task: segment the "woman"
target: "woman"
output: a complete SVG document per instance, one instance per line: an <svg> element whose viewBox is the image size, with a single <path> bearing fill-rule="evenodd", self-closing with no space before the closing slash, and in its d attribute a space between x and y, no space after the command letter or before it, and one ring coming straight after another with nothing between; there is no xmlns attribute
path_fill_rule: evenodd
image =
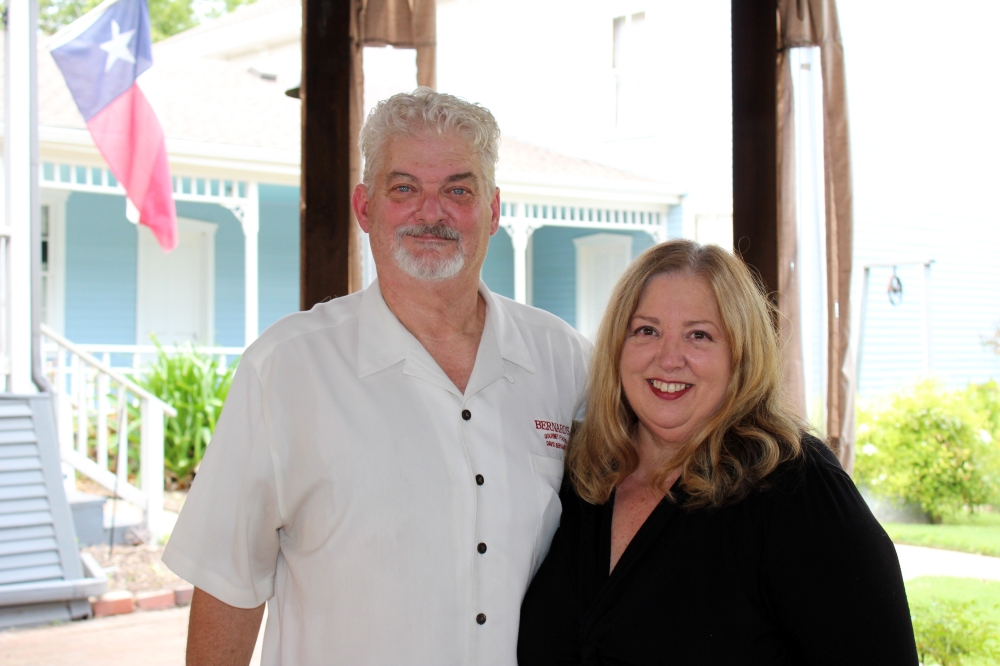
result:
<svg viewBox="0 0 1000 666"><path fill-rule="evenodd" d="M894 547L831 452L808 433L782 404L780 358L769 305L744 264L718 247L673 240L650 249L631 265L616 287L600 329L592 358L587 415L570 438L561 525L522 605L518 653L521 666L568 664L758 664L917 665L917 658L905 594Z"/></svg>

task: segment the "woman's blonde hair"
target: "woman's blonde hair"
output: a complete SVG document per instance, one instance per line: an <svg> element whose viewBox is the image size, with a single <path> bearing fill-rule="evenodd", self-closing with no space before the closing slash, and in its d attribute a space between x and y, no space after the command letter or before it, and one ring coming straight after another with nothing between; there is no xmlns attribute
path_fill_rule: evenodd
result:
<svg viewBox="0 0 1000 666"><path fill-rule="evenodd" d="M623 391L620 373L620 358L631 321L647 283L657 275L688 274L704 280L715 296L731 358L731 378L721 405L709 421L660 466L651 480L654 486L666 491L665 480L678 465L682 466L680 482L692 506L720 506L741 500L782 462L800 456L802 425L785 406L781 393L781 370L779 346L770 304L759 283L742 261L716 245L702 245L686 240L672 240L650 248L630 265L615 287L599 329L590 366L590 390L585 419L574 429L567 456L567 469L578 495L590 503L604 504L615 487L637 468L638 460L634 442L638 420Z"/></svg>

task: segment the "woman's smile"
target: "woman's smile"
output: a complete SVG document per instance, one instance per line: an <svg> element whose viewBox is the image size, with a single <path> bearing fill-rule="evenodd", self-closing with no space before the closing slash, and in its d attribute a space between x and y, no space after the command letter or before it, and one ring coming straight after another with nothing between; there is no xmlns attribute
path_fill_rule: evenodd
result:
<svg viewBox="0 0 1000 666"><path fill-rule="evenodd" d="M675 400L687 394L694 385L692 384L677 382L671 382L654 379L650 379L648 382L653 392L657 397L668 400Z"/></svg>

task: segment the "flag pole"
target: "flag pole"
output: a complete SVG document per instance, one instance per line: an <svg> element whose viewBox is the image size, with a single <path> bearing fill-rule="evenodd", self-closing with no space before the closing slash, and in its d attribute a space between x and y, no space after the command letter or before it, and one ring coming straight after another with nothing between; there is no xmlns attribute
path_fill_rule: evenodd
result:
<svg viewBox="0 0 1000 666"><path fill-rule="evenodd" d="M4 146L5 214L9 235L9 280L7 298L8 307L6 327L7 350L10 372L6 388L11 392L28 393L48 389L41 367L40 330L40 238L37 53L38 0L7 0L5 51L5 129Z"/></svg>

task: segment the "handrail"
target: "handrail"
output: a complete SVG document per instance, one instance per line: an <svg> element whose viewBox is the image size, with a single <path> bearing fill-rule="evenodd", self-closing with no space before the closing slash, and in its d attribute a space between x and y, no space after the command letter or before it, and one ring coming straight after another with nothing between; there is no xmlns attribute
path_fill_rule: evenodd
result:
<svg viewBox="0 0 1000 666"><path fill-rule="evenodd" d="M88 350L92 353L135 354L157 354L161 349L167 353L171 353L172 349L167 346L157 347L156 345L118 344L96 343L92 344L84 343L76 343L78 348ZM221 355L232 356L242 355L245 351L245 347L229 346L194 346L195 350L201 353L213 356ZM177 350L183 350L182 346Z"/></svg>
<svg viewBox="0 0 1000 666"><path fill-rule="evenodd" d="M177 417L177 411L173 407L145 389L139 386L122 374L99 360L86 351L57 333L45 324L41 324L41 332L61 346L74 353L91 366L110 377L138 396L159 403L165 414L171 417Z"/></svg>

